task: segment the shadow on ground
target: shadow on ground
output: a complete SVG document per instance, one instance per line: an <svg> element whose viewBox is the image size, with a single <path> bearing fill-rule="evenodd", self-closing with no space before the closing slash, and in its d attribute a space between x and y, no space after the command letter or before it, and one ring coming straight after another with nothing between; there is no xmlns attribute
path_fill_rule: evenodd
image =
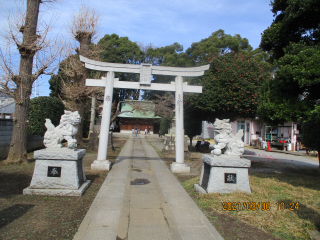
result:
<svg viewBox="0 0 320 240"><path fill-rule="evenodd" d="M0 180L1 178L0 185L0 196L3 198L10 198L14 196L15 195L21 195L23 191L23 189L29 187L31 180L32 175L25 173L27 174L14 172L13 173L1 172L0 170Z"/></svg>
<svg viewBox="0 0 320 240"><path fill-rule="evenodd" d="M295 200L289 199L281 199L277 202L281 203L285 203L281 206L279 204L279 208L282 207L285 209L289 209L291 208L292 210L299 218L304 219L309 221L316 226L317 230L320 230L320 214L311 208L310 208L303 204L299 203L297 209L297 203Z"/></svg>
<svg viewBox="0 0 320 240"><path fill-rule="evenodd" d="M15 220L19 218L29 211L29 210L35 206L36 205L28 204L16 204L14 205L9 207L1 211L0 212L0 228L1 228L9 224Z"/></svg>

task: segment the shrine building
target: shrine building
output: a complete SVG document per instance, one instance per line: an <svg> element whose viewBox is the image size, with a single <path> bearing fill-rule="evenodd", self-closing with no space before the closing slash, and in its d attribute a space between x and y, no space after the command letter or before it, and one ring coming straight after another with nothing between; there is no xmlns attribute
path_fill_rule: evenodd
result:
<svg viewBox="0 0 320 240"><path fill-rule="evenodd" d="M155 123L155 120L162 118L155 115L155 104L151 101L126 100L125 102L121 103L121 114L117 117L120 122L120 133L131 133L133 129L137 126L140 131L140 133L144 133L145 129L147 129L150 125L150 134L158 133L159 129L159 123Z"/></svg>

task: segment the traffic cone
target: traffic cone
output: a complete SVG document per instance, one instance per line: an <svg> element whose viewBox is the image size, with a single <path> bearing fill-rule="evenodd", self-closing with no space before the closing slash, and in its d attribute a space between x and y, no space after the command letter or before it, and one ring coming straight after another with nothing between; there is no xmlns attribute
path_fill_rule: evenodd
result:
<svg viewBox="0 0 320 240"><path fill-rule="evenodd" d="M271 151L270 144L268 141L267 150L267 151Z"/></svg>

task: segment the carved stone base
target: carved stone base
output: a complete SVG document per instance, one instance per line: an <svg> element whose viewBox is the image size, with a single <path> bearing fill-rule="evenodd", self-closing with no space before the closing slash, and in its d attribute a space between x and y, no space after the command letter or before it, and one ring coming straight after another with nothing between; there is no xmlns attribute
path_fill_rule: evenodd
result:
<svg viewBox="0 0 320 240"><path fill-rule="evenodd" d="M86 180L80 187L79 189L36 189L29 187L28 187L23 190L23 194L28 195L43 195L62 196L82 196L83 194L87 189L90 186L91 182L90 180Z"/></svg>
<svg viewBox="0 0 320 240"><path fill-rule="evenodd" d="M44 195L54 195L81 196L90 185L90 181L87 181L84 170L83 157L86 153L86 149L76 149L78 150L64 148L60 149L49 148L40 150L34 152L34 158L36 159L34 171L30 186L23 191L23 194Z"/></svg>
<svg viewBox="0 0 320 240"><path fill-rule="evenodd" d="M111 166L111 162L108 160L95 160L91 165L91 170L105 170L110 171Z"/></svg>
<svg viewBox="0 0 320 240"><path fill-rule="evenodd" d="M170 165L170 170L174 173L188 173L190 172L190 168L187 164L183 163L179 163L175 162Z"/></svg>
<svg viewBox="0 0 320 240"><path fill-rule="evenodd" d="M175 134L171 133L167 134L165 134L164 139L164 146L162 150L163 153L166 154L174 154L176 150L175 149L175 143L176 139L175 138ZM188 138L185 134L184 139L184 151L187 152L188 150Z"/></svg>
<svg viewBox="0 0 320 240"><path fill-rule="evenodd" d="M248 169L251 165L251 161L241 158L232 156L228 156L214 157L210 155L202 155L203 164L200 178L199 185L193 187L200 193L203 193L202 188L208 193L230 193L236 191L243 191L248 193L252 193L251 192L248 175Z"/></svg>
<svg viewBox="0 0 320 240"><path fill-rule="evenodd" d="M198 184L194 184L194 187L196 191L200 194L207 194L206 190L203 188Z"/></svg>

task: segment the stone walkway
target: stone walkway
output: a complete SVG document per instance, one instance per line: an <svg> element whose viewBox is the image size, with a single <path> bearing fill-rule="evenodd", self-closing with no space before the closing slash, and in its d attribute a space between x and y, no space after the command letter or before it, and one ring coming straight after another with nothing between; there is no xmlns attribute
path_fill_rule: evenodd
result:
<svg viewBox="0 0 320 240"><path fill-rule="evenodd" d="M142 135L136 138L130 137L124 147L93 202L78 231L73 240L86 239L106 239L151 240L160 240L174 239L172 240L188 239L192 240L199 239L223 239L197 206Z"/></svg>

